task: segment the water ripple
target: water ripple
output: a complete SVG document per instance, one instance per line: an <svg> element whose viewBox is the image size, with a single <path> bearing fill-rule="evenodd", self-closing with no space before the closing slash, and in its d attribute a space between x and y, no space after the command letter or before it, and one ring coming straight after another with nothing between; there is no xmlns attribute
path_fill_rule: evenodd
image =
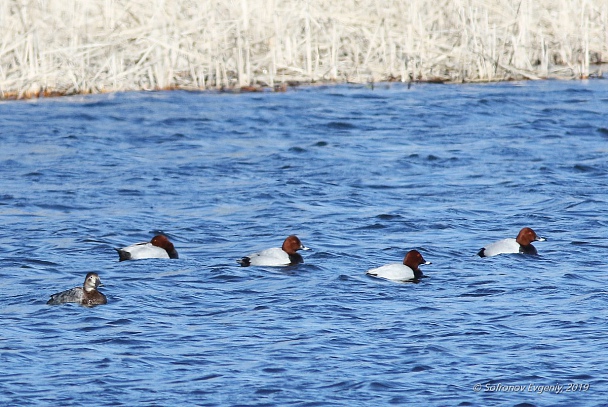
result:
<svg viewBox="0 0 608 407"><path fill-rule="evenodd" d="M452 86L388 84L374 87L348 86L303 88L281 94L237 95L185 92L140 92L3 104L0 209L2 250L0 271L4 322L0 335L2 370L0 405L79 405L83 389L96 388L95 405L254 405L258 406L429 405L599 405L606 390L605 257L608 222L605 217L607 179L605 107L608 91L605 81L571 82L550 81ZM292 232L313 250L303 253L304 264L282 269L240 267L235 260L261 248L278 246ZM100 273L109 304L93 308L44 305L50 294L82 284L88 270ZM400 261L410 248L417 248L430 261L419 284L398 284L365 276L366 269ZM522 226L531 226L548 241L535 243L540 256L505 255L482 260L474 254L487 243L515 235ZM162 231L175 242L181 259L119 262L114 248L148 239ZM560 393L473 391L474 385L548 386L558 383L590 384L587 391Z"/></svg>

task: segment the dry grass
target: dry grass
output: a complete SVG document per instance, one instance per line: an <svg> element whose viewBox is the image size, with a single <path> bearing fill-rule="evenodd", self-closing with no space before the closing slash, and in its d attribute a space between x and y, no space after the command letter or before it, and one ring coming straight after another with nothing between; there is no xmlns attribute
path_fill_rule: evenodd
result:
<svg viewBox="0 0 608 407"><path fill-rule="evenodd" d="M549 78L582 78L602 73L592 71L593 64L605 62L608 54L608 2L604 0L439 0L435 2L415 0L396 0L389 6L379 0L224 0L2 0L0 4L0 98L149 89L206 89L213 88L255 90L260 86L281 89L284 84L334 81L363 82L392 80L455 81L490 81Z"/></svg>

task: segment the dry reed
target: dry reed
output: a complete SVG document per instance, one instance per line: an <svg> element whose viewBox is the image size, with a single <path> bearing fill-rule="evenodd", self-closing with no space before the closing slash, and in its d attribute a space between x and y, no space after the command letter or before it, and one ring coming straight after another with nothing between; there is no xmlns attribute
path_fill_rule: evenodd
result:
<svg viewBox="0 0 608 407"><path fill-rule="evenodd" d="M0 4L0 98L15 98L46 95L152 89L231 89L254 90L260 87L281 88L287 84L320 82L425 81L490 81L549 78L581 78L602 74L592 66L605 61L608 54L608 3L604 0L438 0L434 2L415 0L398 0L384 4L376 0L227 0L2 0Z"/></svg>

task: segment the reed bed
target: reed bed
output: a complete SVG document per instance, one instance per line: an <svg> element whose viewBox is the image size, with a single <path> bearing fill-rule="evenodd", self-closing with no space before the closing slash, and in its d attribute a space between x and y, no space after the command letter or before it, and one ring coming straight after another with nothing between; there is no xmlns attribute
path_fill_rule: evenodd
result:
<svg viewBox="0 0 608 407"><path fill-rule="evenodd" d="M164 89L278 89L297 83L408 81L454 82L554 78L582 78L602 74L595 65L606 61L608 53L608 1L600 0L402 0L383 2L376 0L72 0L2 0L0 4L0 98L18 98L45 95Z"/></svg>

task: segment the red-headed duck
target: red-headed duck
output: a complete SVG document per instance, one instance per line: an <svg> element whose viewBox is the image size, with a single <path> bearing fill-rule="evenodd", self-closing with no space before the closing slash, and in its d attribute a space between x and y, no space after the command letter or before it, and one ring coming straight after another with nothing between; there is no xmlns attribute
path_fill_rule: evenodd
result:
<svg viewBox="0 0 608 407"><path fill-rule="evenodd" d="M303 259L301 255L296 252L299 250L309 250L309 248L304 246L296 235L291 235L286 238L281 248L270 248L247 256L236 261L244 267L251 266L270 266L277 267L294 265L303 262Z"/></svg>
<svg viewBox="0 0 608 407"><path fill-rule="evenodd" d="M481 257L488 257L500 254L517 253L537 255L537 250L531 243L534 241L545 241L545 238L537 236L534 230L528 227L524 227L520 231L516 238L507 238L490 244L481 249L477 254Z"/></svg>
<svg viewBox="0 0 608 407"><path fill-rule="evenodd" d="M97 287L102 286L101 281L97 273L91 272L86 275L84 282L83 287L77 287L51 295L50 299L48 300L47 305L57 305L65 303L78 303L85 306L90 306L106 304L107 300L105 295L97 290Z"/></svg>
<svg viewBox="0 0 608 407"><path fill-rule="evenodd" d="M144 259L153 258L178 259L178 254L173 245L165 235L155 235L150 242L137 243L120 249L115 249L119 255L119 261Z"/></svg>
<svg viewBox="0 0 608 407"><path fill-rule="evenodd" d="M424 276L419 267L421 265L426 265L431 264L431 262L427 262L417 250L410 250L406 255L402 263L395 263L389 264L376 268L368 270L365 274L375 277L382 278L394 281L408 281L417 280Z"/></svg>

